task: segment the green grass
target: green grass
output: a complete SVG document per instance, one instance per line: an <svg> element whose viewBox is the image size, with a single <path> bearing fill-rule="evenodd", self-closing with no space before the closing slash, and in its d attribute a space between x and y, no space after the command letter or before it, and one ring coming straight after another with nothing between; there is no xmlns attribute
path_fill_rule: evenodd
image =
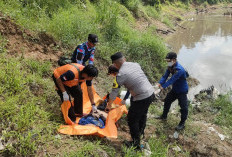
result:
<svg viewBox="0 0 232 157"><path fill-rule="evenodd" d="M9 154L22 155L30 155L34 154L40 144L44 144L51 139L51 132L54 132L58 123L58 121L62 121L60 117L56 115L58 110L60 109L55 106L60 103L55 99L52 103L48 103L49 99L58 98L55 94L53 86L50 78L51 68L50 63L43 63L33 60L29 60L18 58L6 58L6 52L1 51L0 56L1 57L0 62L0 80L1 78L0 87L0 96L1 94L0 108L1 122L3 130L2 133L2 137L6 142L11 138L13 138L15 142L7 147L7 148L3 153ZM50 121L51 117L56 117L57 121ZM49 112L48 108L52 108L54 112ZM52 129L53 131L49 130Z"/></svg>
<svg viewBox="0 0 232 157"><path fill-rule="evenodd" d="M232 105L231 96L231 92L230 90L227 94L221 95L216 99L207 99L207 94L205 93L200 94L202 95L198 95L198 99L201 101L201 105L198 108L194 107L190 104L189 109L189 115L190 119L194 121L196 119L200 120L203 119L207 122L214 123L220 126L230 128L232 127L231 122Z"/></svg>
<svg viewBox="0 0 232 157"><path fill-rule="evenodd" d="M40 154L51 156L53 154L64 156L89 156L93 155L97 156L101 156L101 153L105 153L114 156L115 151L112 147L105 144L104 140L96 137L84 138L59 135L58 139L56 136L58 134L57 129L59 125L64 124L60 109L60 102L55 90L54 84L51 78L52 71L51 70L51 63L47 62L42 62L30 59L7 57L7 53L3 45L1 45L0 58L0 103L0 124L1 128L0 137L6 148L0 152L1 155L8 156L34 156Z"/></svg>
<svg viewBox="0 0 232 157"><path fill-rule="evenodd" d="M51 0L47 1L36 1L32 4L30 0L26 3L15 0L9 1L0 1L0 8L2 12L14 18L17 23L25 28L36 31L37 32L44 31L54 36L58 40L62 41L62 45L70 48L70 52L72 52L75 46L87 40L87 35L90 33L96 33L99 37L99 43L97 46L96 59L100 59L102 61L106 61L106 65L110 65L110 55L114 54L115 52L120 51L124 53L129 61L135 61L141 63L143 68L147 73L151 81L157 80L157 79L163 71L164 64L163 59L167 51L167 50L162 40L154 34L149 31L141 32L135 29L135 12L137 12L138 16L149 16L153 18L159 18L159 14L155 7L147 6L142 6L142 4L139 0L135 1L125 1L125 3L117 2L113 0L104 0L89 2L91 1L68 0L64 3L65 0L58 1L57 4L53 4Z"/></svg>
<svg viewBox="0 0 232 157"><path fill-rule="evenodd" d="M216 117L214 120L216 124L223 126L225 126L229 128L232 128L232 99L231 101L232 96L232 92L230 92L227 94L219 97L216 101L212 102L212 107L217 108L218 108L220 112Z"/></svg>

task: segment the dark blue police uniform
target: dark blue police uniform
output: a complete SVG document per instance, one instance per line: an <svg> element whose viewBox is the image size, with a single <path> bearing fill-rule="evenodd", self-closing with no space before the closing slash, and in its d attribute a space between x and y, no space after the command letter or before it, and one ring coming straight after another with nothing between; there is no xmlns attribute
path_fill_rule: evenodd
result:
<svg viewBox="0 0 232 157"><path fill-rule="evenodd" d="M184 124L187 118L188 114L188 105L187 101L188 85L186 80L187 76L187 74L184 68L177 62L176 63L173 67L169 67L166 71L162 78L161 78L159 82L163 88L165 88L171 85L172 85L172 89L171 90L167 95L165 99L164 106L163 114L162 116L164 119L167 118L167 115L169 111L171 105L177 98L181 109L181 119L180 124ZM172 74L171 78L167 81L166 81L170 74Z"/></svg>

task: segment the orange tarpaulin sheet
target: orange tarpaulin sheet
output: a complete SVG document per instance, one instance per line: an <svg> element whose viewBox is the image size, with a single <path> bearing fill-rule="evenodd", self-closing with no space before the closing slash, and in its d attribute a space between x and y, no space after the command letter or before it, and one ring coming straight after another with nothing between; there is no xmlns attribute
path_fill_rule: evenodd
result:
<svg viewBox="0 0 232 157"><path fill-rule="evenodd" d="M97 135L101 137L105 137L104 136L112 138L117 138L117 129L115 124L121 117L125 112L127 115L127 109L125 105L120 104L121 100L120 98L115 98L117 99L113 103L120 106L110 111L106 120L105 126L106 127L102 129L96 126L92 125L80 125L76 124L68 125L61 125L58 131L63 134L74 135ZM87 87L85 83L82 83L81 88L82 88L83 96L83 113L87 113L86 114L90 113L91 109L92 109L91 104L89 100L87 91ZM96 103L97 101L101 100L101 99L97 93L95 91L93 87L94 99ZM70 106L71 104L69 101L65 101L61 106L63 112L64 106ZM70 124L68 120L64 117L66 122ZM77 118L76 121L78 123L80 119L81 118Z"/></svg>

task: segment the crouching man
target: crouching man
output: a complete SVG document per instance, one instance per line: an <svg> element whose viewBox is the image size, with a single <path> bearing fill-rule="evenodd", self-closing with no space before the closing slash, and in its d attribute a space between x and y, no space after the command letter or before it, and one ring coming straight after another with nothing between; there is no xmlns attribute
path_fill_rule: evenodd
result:
<svg viewBox="0 0 232 157"><path fill-rule="evenodd" d="M73 106L69 109L68 114L69 117L75 124L76 116L82 116L83 114L83 99L82 94L81 83L86 82L87 86L88 95L94 111L96 109L94 101L94 98L92 88L92 79L98 76L98 72L97 68L92 65L88 65L85 67L82 65L75 63L70 63L72 64L67 64L58 68L54 70L53 77L54 82L57 88L57 92L60 97L62 102L65 101L71 101L71 99L70 94L74 99L74 106Z"/></svg>

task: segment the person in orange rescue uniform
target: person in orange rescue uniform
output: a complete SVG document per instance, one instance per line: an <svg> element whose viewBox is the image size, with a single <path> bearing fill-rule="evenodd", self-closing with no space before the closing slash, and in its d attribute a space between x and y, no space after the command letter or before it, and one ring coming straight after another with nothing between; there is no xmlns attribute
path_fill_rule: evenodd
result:
<svg viewBox="0 0 232 157"><path fill-rule="evenodd" d="M95 106L93 93L92 88L92 79L98 76L98 71L96 67L92 65L88 65L84 67L83 65L75 63L70 63L72 64L67 64L63 66L59 67L55 69L52 77L57 88L57 92L60 97L62 102L65 101L71 101L70 94L74 99L74 105L70 107L69 111L68 112L68 116L74 123L76 119L76 115L81 116L83 116L83 100L81 87L81 83L86 82L87 86L88 95L91 103L92 105L92 110L96 110L96 106Z"/></svg>

